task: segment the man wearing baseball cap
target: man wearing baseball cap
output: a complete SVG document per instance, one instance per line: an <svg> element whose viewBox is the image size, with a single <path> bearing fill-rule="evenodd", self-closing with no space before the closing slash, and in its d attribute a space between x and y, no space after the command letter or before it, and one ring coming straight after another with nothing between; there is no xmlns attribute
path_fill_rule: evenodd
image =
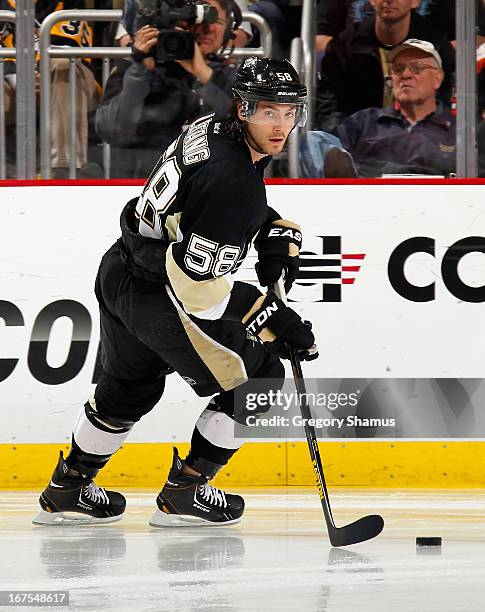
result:
<svg viewBox="0 0 485 612"><path fill-rule="evenodd" d="M391 65L391 73L393 94L400 114L412 125L436 111L438 104L436 98L436 93L440 87L444 77L441 57L431 42L415 39L408 39L391 51L389 57Z"/></svg>
<svg viewBox="0 0 485 612"><path fill-rule="evenodd" d="M390 52L392 88L396 104L383 108L370 108L355 113L343 121L338 129L338 135L345 149L351 153L361 176L374 177L392 173L409 174L448 175L456 170L456 132L455 119L448 108L444 108L437 102L436 94L444 78L441 57L431 42L409 38Z"/></svg>

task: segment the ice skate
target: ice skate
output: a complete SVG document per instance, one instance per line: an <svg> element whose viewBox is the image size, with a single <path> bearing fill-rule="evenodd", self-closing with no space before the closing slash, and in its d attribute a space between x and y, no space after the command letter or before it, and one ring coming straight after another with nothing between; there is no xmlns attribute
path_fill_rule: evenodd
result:
<svg viewBox="0 0 485 612"><path fill-rule="evenodd" d="M197 525L212 526L231 525L240 522L244 509L244 501L241 496L228 494L210 484L205 476L189 476L181 473L183 464L178 455L178 450L174 448L173 463L166 483L156 500L158 509L149 522L151 526L162 527L197 526Z"/></svg>
<svg viewBox="0 0 485 612"><path fill-rule="evenodd" d="M126 503L124 496L117 492L109 491L97 486L93 479L89 477L68 475L69 469L61 451L58 463L49 484L39 498L41 509L33 520L34 524L48 525L110 523L120 520L125 509Z"/></svg>

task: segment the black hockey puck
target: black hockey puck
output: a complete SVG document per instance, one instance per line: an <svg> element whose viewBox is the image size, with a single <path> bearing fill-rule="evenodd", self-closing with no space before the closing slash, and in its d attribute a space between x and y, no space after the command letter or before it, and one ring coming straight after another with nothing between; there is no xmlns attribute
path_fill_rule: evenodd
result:
<svg viewBox="0 0 485 612"><path fill-rule="evenodd" d="M440 537L417 537L416 540L416 546L421 547L432 547L441 546L442 544L442 538Z"/></svg>

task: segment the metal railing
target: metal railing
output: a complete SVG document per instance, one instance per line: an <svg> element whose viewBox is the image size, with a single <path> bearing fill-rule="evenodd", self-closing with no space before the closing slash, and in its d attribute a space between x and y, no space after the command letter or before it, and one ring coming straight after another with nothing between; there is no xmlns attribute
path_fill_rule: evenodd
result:
<svg viewBox="0 0 485 612"><path fill-rule="evenodd" d="M476 35L475 27L476 23L475 2L456 2L456 15L457 54L456 61L457 119L457 147L456 151L457 167L457 177L477 177L477 142L476 137L477 103L476 49L475 41Z"/></svg>
<svg viewBox="0 0 485 612"><path fill-rule="evenodd" d="M259 31L261 46L259 47L255 47L235 48L231 54L231 58L240 59L253 56L262 57L267 57L271 56L272 44L272 34L268 24L262 16L252 12L243 12L242 15L243 20L257 27Z"/></svg>
<svg viewBox="0 0 485 612"><path fill-rule="evenodd" d="M295 128L289 137L288 152L289 177L293 178L298 178L299 174L299 153L301 130L307 132L313 129L315 104L316 86L315 38L316 32L316 0L303 0L301 27L301 36L292 40L290 61L296 69L307 88L308 96L308 117L307 122L304 128Z"/></svg>
<svg viewBox="0 0 485 612"><path fill-rule="evenodd" d="M50 59L54 57L70 58L69 75L70 126L70 153L69 178L75 178L76 174L76 91L75 58L103 58L103 89L109 76L110 67L109 60L114 59L126 58L131 56L131 48L103 47L91 47L75 48L57 47L51 45L51 31L53 26L60 21L69 20L94 21L120 21L123 12L119 10L62 10L51 14L45 18L41 26L39 43L40 53L41 92L40 97L40 122L41 176L47 179L51 177L52 168L51 153L51 82ZM271 55L272 36L267 22L260 16L246 11L243 15L244 20L253 24L259 29L261 36L261 46L257 48L239 48L234 50L230 57L238 59L256 55L260 56ZM103 143L103 160L105 177L109 179L109 144Z"/></svg>
<svg viewBox="0 0 485 612"><path fill-rule="evenodd" d="M288 140L288 172L290 178L299 178L299 153L302 128L294 128L290 134ZM291 46L291 50L290 61L299 74L301 79L304 81L303 68L303 43L302 38L293 38ZM309 130L311 121L310 116L307 120L307 124L304 129Z"/></svg>
<svg viewBox="0 0 485 612"><path fill-rule="evenodd" d="M36 102L35 79L35 4L30 0L16 0L16 7L17 17L15 30L16 60L15 106L16 154L16 172L18 177L22 179L34 179L36 175Z"/></svg>
<svg viewBox="0 0 485 612"><path fill-rule="evenodd" d="M6 138L5 115L5 89L4 58L16 58L16 49L0 48L0 180L4 180L6 177ZM0 22L16 23L16 13L13 11L0 11Z"/></svg>
<svg viewBox="0 0 485 612"><path fill-rule="evenodd" d="M40 96L40 138L41 176L46 179L51 178L51 82L50 59L53 57L70 58L69 73L70 103L74 105L70 109L70 135L71 133L69 176L75 179L76 171L76 151L77 147L76 130L75 100L76 94L75 58L96 58L113 57L117 58L126 57L127 51L121 48L108 48L98 47L69 49L64 47L51 47L51 31L53 26L60 21L80 20L93 21L119 21L122 16L122 10L61 10L50 14L44 20L41 25L39 38L41 87Z"/></svg>

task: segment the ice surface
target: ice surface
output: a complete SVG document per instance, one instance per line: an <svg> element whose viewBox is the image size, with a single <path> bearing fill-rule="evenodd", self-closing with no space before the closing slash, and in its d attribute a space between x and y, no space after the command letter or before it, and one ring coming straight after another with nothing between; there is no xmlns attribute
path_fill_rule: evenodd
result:
<svg viewBox="0 0 485 612"><path fill-rule="evenodd" d="M35 527L30 522L37 510L37 492L0 492L0 590L70 590L70 610L81 611L164 610L188 612L289 610L328 612L449 612L485 610L485 490L450 491L407 491L340 489L331 491L335 520L339 526L369 513L382 513L386 522L384 532L374 540L344 549L331 549L326 535L322 513L315 490L291 487L286 489L251 489L243 491L247 506L245 517L238 526L217 528L153 529L148 526L148 520L155 508L155 492L131 490L128 494L128 511L121 522L103 526ZM415 536L443 536L443 548L416 551ZM42 610L64 610L59 607Z"/></svg>

